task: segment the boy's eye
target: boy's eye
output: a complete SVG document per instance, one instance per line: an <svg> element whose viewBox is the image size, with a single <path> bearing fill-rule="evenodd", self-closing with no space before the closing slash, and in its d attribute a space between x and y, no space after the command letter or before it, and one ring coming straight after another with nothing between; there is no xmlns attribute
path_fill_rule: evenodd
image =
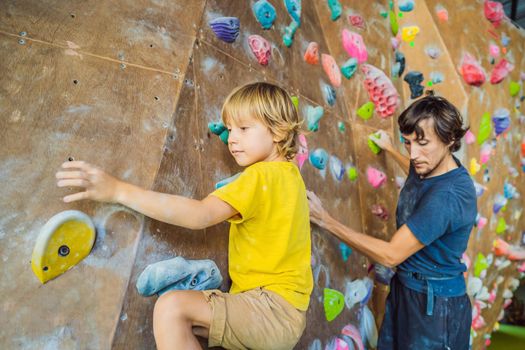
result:
<svg viewBox="0 0 525 350"><path fill-rule="evenodd" d="M239 128L243 131L245 131L249 128L247 127L241 127Z"/></svg>

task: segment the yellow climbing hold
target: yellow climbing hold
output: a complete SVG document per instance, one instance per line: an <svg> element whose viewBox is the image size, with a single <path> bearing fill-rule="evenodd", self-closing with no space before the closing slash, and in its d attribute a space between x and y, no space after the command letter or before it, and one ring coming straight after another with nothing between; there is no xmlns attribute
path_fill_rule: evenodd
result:
<svg viewBox="0 0 525 350"><path fill-rule="evenodd" d="M481 168L481 166L476 159L477 158L472 158L470 162L470 172L472 176L476 175L476 174Z"/></svg>
<svg viewBox="0 0 525 350"><path fill-rule="evenodd" d="M68 210L60 213L52 217L42 228L38 237L33 251L31 263L33 271L39 280L44 283L62 274L74 266L89 254L95 242L95 229L92 221L89 216L80 211L72 210Z"/></svg>
<svg viewBox="0 0 525 350"><path fill-rule="evenodd" d="M401 36L403 41L408 42L414 41L417 34L418 34L420 30L418 26L409 26L407 27L403 27L402 30Z"/></svg>

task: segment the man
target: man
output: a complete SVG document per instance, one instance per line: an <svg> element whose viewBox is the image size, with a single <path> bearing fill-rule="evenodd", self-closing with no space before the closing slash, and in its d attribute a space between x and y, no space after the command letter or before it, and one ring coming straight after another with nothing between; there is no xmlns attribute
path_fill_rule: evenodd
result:
<svg viewBox="0 0 525 350"><path fill-rule="evenodd" d="M395 150L387 134L383 131L379 131L380 138L373 141L390 154L408 173L408 177L401 191L396 213L397 229L389 242L357 232L343 225L328 214L315 194L308 192L311 220L376 262L391 268L397 267L396 273L390 282L390 292L387 298L385 314L378 340L378 349L451 349L455 350L468 349L471 320L471 305L467 295L463 273L467 268L461 261L477 212L476 194L473 183L467 171L452 153L458 150L466 130L462 126L462 117L456 108L443 97L427 96L414 102L399 116L398 123L410 160Z"/></svg>

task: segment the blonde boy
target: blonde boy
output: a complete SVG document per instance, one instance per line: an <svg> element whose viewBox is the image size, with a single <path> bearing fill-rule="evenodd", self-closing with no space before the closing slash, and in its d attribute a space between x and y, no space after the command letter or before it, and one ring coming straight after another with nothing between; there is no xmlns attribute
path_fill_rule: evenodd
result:
<svg viewBox="0 0 525 350"><path fill-rule="evenodd" d="M148 191L116 179L93 166L81 161L67 162L61 166L68 170L57 172L58 187L76 186L86 188L82 192L64 197L65 202L86 199L120 203L157 220L193 229L202 229L226 220L231 223L229 242L229 272L232 282L230 293L224 293L218 290L206 291L171 291L158 298L154 311L154 334L158 349L201 349L196 335L208 338L209 346L220 346L231 349L292 349L305 329L305 315L313 285L310 263L311 256L309 214L305 186L297 167L292 160L296 153L296 140L300 122L295 108L288 93L278 86L266 83L254 83L237 88L227 98L222 109L222 118L229 131L228 148L238 164L247 167L238 179L200 200Z"/></svg>

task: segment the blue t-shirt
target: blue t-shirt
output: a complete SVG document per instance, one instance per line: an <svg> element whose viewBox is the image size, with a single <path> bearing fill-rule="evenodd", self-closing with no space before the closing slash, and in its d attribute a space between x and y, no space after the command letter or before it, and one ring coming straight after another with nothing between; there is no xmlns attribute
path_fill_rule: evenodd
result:
<svg viewBox="0 0 525 350"><path fill-rule="evenodd" d="M461 164L458 159L453 157L459 167L438 176L420 179L411 165L408 177L400 194L396 213L397 229L406 223L415 237L426 246L408 258L398 266L398 270L416 273L426 276L445 277L459 277L453 281L441 282L431 282L437 285L436 295L444 295L461 294L461 290L465 290L465 282L461 275L466 270L466 266L461 262L461 258L467 247L468 241L477 213L477 205L475 187L467 171ZM425 284L420 281L413 284L413 289L425 292ZM443 285L444 288L439 288L439 284Z"/></svg>

